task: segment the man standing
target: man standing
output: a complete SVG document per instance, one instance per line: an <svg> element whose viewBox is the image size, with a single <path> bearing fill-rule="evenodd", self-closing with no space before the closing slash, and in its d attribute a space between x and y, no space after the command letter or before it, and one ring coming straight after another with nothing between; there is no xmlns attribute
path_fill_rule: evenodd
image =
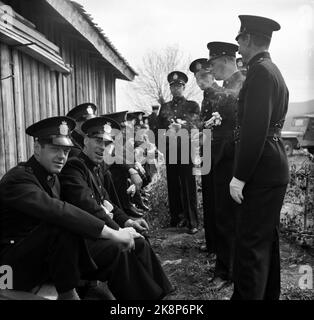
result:
<svg viewBox="0 0 314 320"><path fill-rule="evenodd" d="M212 177L209 173L201 175L203 206L203 222L205 234L205 239L206 245L201 245L201 250L207 252L212 260L214 258L216 251L216 243L215 239L216 233L216 227L214 207L214 197ZM208 64L208 59L204 58L200 58L193 61L190 66L190 71L193 72L198 86L204 93L204 98L202 102L199 127L202 133L202 139L200 139L200 143L202 143L203 139L212 140L211 134L204 137L205 131L203 131L205 121L209 120L212 116L212 105L207 92L211 88L214 79Z"/></svg>
<svg viewBox="0 0 314 320"><path fill-rule="evenodd" d="M192 128L197 128L197 123L200 111L199 106L196 102L187 100L184 96L185 85L188 81L188 77L183 72L175 71L168 74L168 81L170 85L170 90L173 97L172 101L162 104L158 118L158 129L165 129L173 132L173 136L167 136L166 149L166 164L167 174L168 196L171 219L171 226L187 226L190 233L195 234L198 230L197 198L196 191L196 182L193 173L193 163L192 163L189 150L181 141L182 137L178 137L180 134L180 129L186 129L188 134ZM188 159L188 163L183 163L181 156L181 147L189 154L184 155ZM172 163L171 158L171 154L176 155L177 163ZM172 142L178 142L175 150L171 148ZM159 142L157 147L160 149ZM189 139L187 142L190 143Z"/></svg>
<svg viewBox="0 0 314 320"><path fill-rule="evenodd" d="M158 115L159 107L158 105L154 105L153 107L152 105L152 113L148 116L148 120L149 128L153 133L154 131L155 138L155 142L154 140L155 144L158 137L158 126L157 128L158 123L157 118L158 120Z"/></svg>
<svg viewBox="0 0 314 320"><path fill-rule="evenodd" d="M211 113L218 112L221 119L221 124L217 126L212 126L212 169L210 174L212 178L214 198L214 202L213 206L215 214L216 230L216 250L217 256L214 275L212 283L213 288L218 290L232 280L233 272L234 245L235 233L235 204L229 193L229 183L233 176L234 156L234 133L236 121L236 112L238 95L244 81L244 77L241 72L237 69L236 62L236 53L238 50L238 46L232 43L220 42L210 42L207 46L210 52L208 62L215 80L224 82L222 88L215 84L206 90L206 97L211 103Z"/></svg>
<svg viewBox="0 0 314 320"><path fill-rule="evenodd" d="M105 116L87 120L81 128L85 135L83 152L77 157L69 160L62 172L61 179L62 192L64 199L95 217L105 222L107 226L114 230L129 230L134 235L135 241L130 252L123 251L121 245L113 239L111 240L87 241L89 251L99 270L98 274L99 280L108 281L108 287L117 299L160 299L169 293L172 288L155 254L147 241L137 232L145 232L149 229L144 219L134 220L130 219L119 207L113 204L104 186L102 167L104 157L110 156L110 151L112 146L114 129L120 130L120 126L113 120Z"/></svg>
<svg viewBox="0 0 314 320"><path fill-rule="evenodd" d="M239 45L239 51L248 70L247 77L239 96L239 103L237 137L234 176L230 184L230 194L238 204L238 225L236 247L235 270L235 285L232 299L253 299L257 300L268 299L279 299L280 293L280 272L279 229L280 213L284 198L289 177L288 164L284 146L280 136L288 106L289 93L284 80L277 66L272 62L268 50L271 40L272 32L280 29L280 24L270 19L256 16L240 15L241 29L236 38Z"/></svg>

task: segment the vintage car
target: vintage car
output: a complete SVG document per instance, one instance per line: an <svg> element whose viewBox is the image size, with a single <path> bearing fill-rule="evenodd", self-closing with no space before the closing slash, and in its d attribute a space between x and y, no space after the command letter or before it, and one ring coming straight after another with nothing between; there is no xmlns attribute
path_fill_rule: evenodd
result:
<svg viewBox="0 0 314 320"><path fill-rule="evenodd" d="M292 155L294 149L307 148L310 153L314 154L314 114L304 114L306 115L295 116L292 120L291 125L288 131L282 131L282 138L284 142L285 148L288 156Z"/></svg>

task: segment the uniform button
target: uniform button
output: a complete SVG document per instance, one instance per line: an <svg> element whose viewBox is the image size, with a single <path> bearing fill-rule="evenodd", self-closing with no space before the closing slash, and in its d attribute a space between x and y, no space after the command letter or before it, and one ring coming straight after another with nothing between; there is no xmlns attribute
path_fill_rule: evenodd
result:
<svg viewBox="0 0 314 320"><path fill-rule="evenodd" d="M10 240L10 244L14 244L16 242L14 240Z"/></svg>

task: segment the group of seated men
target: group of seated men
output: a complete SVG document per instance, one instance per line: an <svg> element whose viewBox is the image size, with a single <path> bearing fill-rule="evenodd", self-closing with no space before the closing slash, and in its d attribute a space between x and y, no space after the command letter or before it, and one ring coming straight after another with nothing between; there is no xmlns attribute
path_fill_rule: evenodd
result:
<svg viewBox="0 0 314 320"><path fill-rule="evenodd" d="M139 163L128 164L123 160L111 165L105 163L104 158L112 154L113 148L114 134L122 129L120 124L136 123L134 115L125 122L126 112L96 117L96 106L88 103L79 106L70 111L68 115L44 119L27 128L26 133L34 139L34 153L27 162L19 164L8 172L0 181L0 265L11 266L13 273L13 289L20 291L31 291L37 286L49 280L56 288L59 299L71 299L76 300L88 297L89 292L96 292L99 298L108 298L99 282L106 283L110 291L111 297L119 300L136 299L161 299L170 293L173 289L146 237L149 228L140 211L131 205L129 193L125 186L134 185L139 197L145 171Z"/></svg>

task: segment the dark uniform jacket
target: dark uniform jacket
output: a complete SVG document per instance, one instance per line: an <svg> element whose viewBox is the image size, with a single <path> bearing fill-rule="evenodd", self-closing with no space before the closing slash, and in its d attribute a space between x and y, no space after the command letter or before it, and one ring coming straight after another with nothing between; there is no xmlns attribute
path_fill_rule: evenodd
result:
<svg viewBox="0 0 314 320"><path fill-rule="evenodd" d="M215 84L211 87L204 90L204 98L202 102L201 114L200 118L201 120L201 125L212 117L212 113L218 112L222 118L221 126L214 126L212 130L212 153L213 163L217 164L224 156L233 160L234 154L234 132L236 125L236 115L238 100L238 96L244 80L243 74L239 71L237 71L228 79L224 81L223 88Z"/></svg>
<svg viewBox="0 0 314 320"><path fill-rule="evenodd" d="M272 61L268 52L263 52L258 54L249 61L247 77L239 96L238 125L238 141L236 145L236 154L234 176L240 180L262 185L279 185L288 183L289 176L286 153L282 141L278 137L280 130L283 126L288 107L289 93L284 80L278 68Z"/></svg>
<svg viewBox="0 0 314 320"><path fill-rule="evenodd" d="M181 127L189 130L196 127L196 123L200 110L199 106L197 102L188 100L183 97L179 98L173 98L173 100L166 103L161 106L160 112L158 116L158 128L163 129L167 129L171 123L171 119L175 120L179 119L187 121L187 124Z"/></svg>
<svg viewBox="0 0 314 320"><path fill-rule="evenodd" d="M4 176L0 182L0 241L2 245L8 244L22 240L28 236L34 229L44 222L60 227L77 234L91 238L98 238L105 224L102 220L96 218L90 214L66 202L60 200L60 185L57 175L51 176L39 163L33 156L26 163L22 163L12 169Z"/></svg>
<svg viewBox="0 0 314 320"><path fill-rule="evenodd" d="M104 167L101 165L95 165L83 152L76 158L72 158L69 160L64 168L60 177L62 194L65 200L79 207L105 222L107 226L117 230L119 227L123 227L125 223L129 218L119 207L113 204L105 187L104 176ZM113 219L107 215L101 206L105 200L109 201L113 206Z"/></svg>
<svg viewBox="0 0 314 320"><path fill-rule="evenodd" d="M194 101L188 100L184 97L180 97L178 98L174 98L170 101L166 103L161 105L160 111L158 117L158 129L164 129L168 130L169 126L172 122L171 120L177 121L178 119L186 121L186 125L182 125L182 129L187 129L189 133L191 129L197 128L199 120L200 109L198 103ZM178 160L180 157L180 139L178 139ZM168 151L169 146L167 142L166 149Z"/></svg>
<svg viewBox="0 0 314 320"><path fill-rule="evenodd" d="M148 121L150 130L154 132L155 136L156 136L158 128L158 115L154 112L152 112L148 117Z"/></svg>

